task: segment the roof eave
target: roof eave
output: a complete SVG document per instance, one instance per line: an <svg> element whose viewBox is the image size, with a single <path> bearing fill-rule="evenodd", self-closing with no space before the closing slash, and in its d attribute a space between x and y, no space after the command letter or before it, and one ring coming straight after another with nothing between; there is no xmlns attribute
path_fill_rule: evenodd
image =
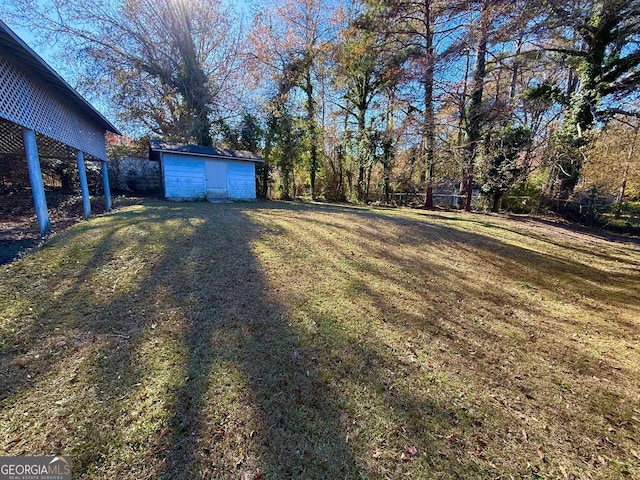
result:
<svg viewBox="0 0 640 480"><path fill-rule="evenodd" d="M26 63L27 67L39 75L45 80L49 82L58 90L72 98L78 106L88 110L94 118L106 131L110 131L118 135L123 134L72 87L51 67L13 31L3 22L0 19L0 44L4 43L8 43L15 48L14 54Z"/></svg>
<svg viewBox="0 0 640 480"><path fill-rule="evenodd" d="M266 161L262 158L258 158L240 157L229 156L210 154L199 153L185 152L172 150L153 148L151 150L155 152L162 153L203 157L210 158L225 160L231 160L248 161L256 163L263 163Z"/></svg>

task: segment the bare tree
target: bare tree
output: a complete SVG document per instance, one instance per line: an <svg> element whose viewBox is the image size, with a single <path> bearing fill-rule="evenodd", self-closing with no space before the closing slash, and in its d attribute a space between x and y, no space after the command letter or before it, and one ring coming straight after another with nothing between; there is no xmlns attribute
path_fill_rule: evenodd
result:
<svg viewBox="0 0 640 480"><path fill-rule="evenodd" d="M85 91L103 94L117 110L122 120L138 124L168 139L194 141L206 145L211 144L211 115L222 104L234 67L238 38L233 14L217 2L201 0L125 0L118 2L107 0L59 0L51 4L26 0L14 0L4 11L9 18L32 29L59 46L63 52L74 57L79 82Z"/></svg>

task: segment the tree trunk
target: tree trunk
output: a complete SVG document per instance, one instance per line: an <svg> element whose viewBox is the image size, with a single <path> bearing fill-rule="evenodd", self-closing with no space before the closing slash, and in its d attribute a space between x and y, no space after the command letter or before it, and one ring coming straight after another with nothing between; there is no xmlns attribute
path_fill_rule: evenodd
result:
<svg viewBox="0 0 640 480"><path fill-rule="evenodd" d="M424 115L423 138L426 172L426 187L425 208L433 209L433 188L434 166L435 122L435 117L433 101L434 65L435 60L434 53L432 24L431 11L431 0L425 0L423 7L424 34L425 42L426 64L423 78L424 98Z"/></svg>
<svg viewBox="0 0 640 480"><path fill-rule="evenodd" d="M316 188L316 174L318 170L317 132L315 117L315 112L313 96L313 87L311 79L311 68L309 67L306 72L306 81L305 90L307 97L307 127L309 131L310 143L310 178L311 196L314 201L317 197Z"/></svg>
<svg viewBox="0 0 640 480"><path fill-rule="evenodd" d="M465 153L465 132L467 121L467 96L469 80L470 57L470 53L468 50L466 56L464 80L463 81L463 88L459 100L458 108L459 118L457 132L457 144L456 156L461 159L462 166L461 179L458 191L457 204L458 208L461 208L463 204L461 196L466 193L466 176Z"/></svg>
<svg viewBox="0 0 640 480"><path fill-rule="evenodd" d="M615 214L615 218L619 218L621 214L622 203L624 199L627 181L630 164L628 163L624 167L621 185L618 196L615 201L616 207Z"/></svg>
<svg viewBox="0 0 640 480"><path fill-rule="evenodd" d="M207 77L200 64L197 57L195 44L192 36L191 23L191 15L185 4L178 3L175 10L169 10L173 29L170 33L174 35L180 57L181 63L176 80L176 88L182 94L186 108L186 114L190 116L188 133L199 145L212 146L212 140L210 131L211 123L209 117L209 106L211 99L211 91Z"/></svg>
<svg viewBox="0 0 640 480"><path fill-rule="evenodd" d="M388 91L386 114L386 125L382 143L383 152L382 153L383 175L385 202L389 204L390 198L390 183L394 157L393 131L394 127L394 115L395 93L394 88L390 88Z"/></svg>
<svg viewBox="0 0 640 480"><path fill-rule="evenodd" d="M520 71L520 62L519 58L521 53L524 35L521 33L518 39L513 62L513 69L509 97L510 101L513 101L516 95L518 78Z"/></svg>
<svg viewBox="0 0 640 480"><path fill-rule="evenodd" d="M493 197L492 208L491 212L498 213L500 208L501 200L502 195L499 193L495 193Z"/></svg>
<svg viewBox="0 0 640 480"><path fill-rule="evenodd" d="M358 167L357 194L358 201L364 201L365 183L366 163L366 159L369 154L369 150L365 144L365 135L367 135L366 128L365 109L361 106L358 110L358 147Z"/></svg>
<svg viewBox="0 0 640 480"><path fill-rule="evenodd" d="M369 197L370 188L371 176L373 167L373 163L370 163L367 172L366 186L365 193L364 201L368 203Z"/></svg>
<svg viewBox="0 0 640 480"><path fill-rule="evenodd" d="M266 199L268 195L268 191L269 171L269 165L268 160L265 160L265 163L263 164L262 177L263 177L262 186L261 198L262 198Z"/></svg>
<svg viewBox="0 0 640 480"><path fill-rule="evenodd" d="M391 171L390 164L386 163L384 165L384 189L385 201L387 204L390 203L390 179Z"/></svg>
<svg viewBox="0 0 640 480"><path fill-rule="evenodd" d="M483 2L481 8L479 30L479 38L476 46L475 61L472 77L472 83L471 96L467 114L465 154L465 177L464 182L466 191L465 210L470 212L471 208L474 168L478 150L478 144L481 138L482 116L482 101L486 71L486 59L489 29L490 19L490 13L487 7L487 3Z"/></svg>
<svg viewBox="0 0 640 480"><path fill-rule="evenodd" d="M624 168L622 178L621 185L618 196L615 201L616 206L615 217L619 219L621 212L621 207L624 200L629 171L630 167L635 151L636 143L640 126L636 126L634 133L634 137L632 142L629 147L627 158L627 161Z"/></svg>

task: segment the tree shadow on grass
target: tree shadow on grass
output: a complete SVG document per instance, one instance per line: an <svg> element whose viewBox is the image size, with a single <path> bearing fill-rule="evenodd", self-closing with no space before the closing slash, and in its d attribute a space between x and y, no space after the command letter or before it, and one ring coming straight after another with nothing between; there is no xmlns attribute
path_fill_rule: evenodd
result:
<svg viewBox="0 0 640 480"><path fill-rule="evenodd" d="M108 217L83 223L52 237L37 251L23 261L6 267L16 273L6 284L15 299L5 305L8 313L21 312L12 321L15 326L13 332L4 330L1 364L3 373L0 385L1 401L6 412L24 411L34 421L19 423L15 414L2 418L3 427L15 431L15 439L7 452L18 454L66 453L74 457L74 475L81 477L94 475L112 461L111 454L140 447L140 438L127 438L127 420L133 419L127 407L133 395L144 393L143 378L145 373L136 362L136 349L143 334L153 322L141 307L156 273L156 264L165 254L152 243L159 230L165 230L165 241L171 244L171 230L162 227L172 218L164 212L135 210L114 213ZM181 218L181 211L174 208L173 217Z"/></svg>
<svg viewBox="0 0 640 480"><path fill-rule="evenodd" d="M586 263L581 259L574 259L551 252L543 253L499 240L478 230L470 232L445 225L380 214L374 211L357 212L357 216L364 216L401 230L402 236L394 240L409 247L418 245L435 246L441 245L449 248L442 252L443 256L449 251L468 252L470 258L477 257L493 269L498 269L501 277L515 281L530 282L542 289L552 292L556 286L552 283L557 276L572 279L567 283L573 294L593 298L605 304L612 303L618 306L629 306L629 301L637 287L638 275L634 272L610 274L591 264ZM455 223L463 221L485 225L487 221L464 218L435 216L435 220ZM384 231L379 225L365 232L368 239L380 238ZM399 263L407 263L407 258L385 251L379 251L379 255L387 255L393 261ZM541 242L564 248L562 243L538 234L534 236ZM617 257L606 256L592 250L583 250L585 254L603 258L610 261L620 261ZM519 231L491 224L489 226L523 235ZM336 226L328 219L323 225L327 227ZM418 211L418 215L430 218L431 214ZM456 275L453 270L445 274ZM330 213L330 205L325 208ZM344 208L335 211L345 212ZM384 241L380 244L384 249ZM631 260L631 265L636 264Z"/></svg>
<svg viewBox="0 0 640 480"><path fill-rule="evenodd" d="M137 222L140 215L133 212L122 212L111 217L109 228L103 230L97 240L90 238L96 227L92 224L84 223L53 237L32 255L30 266L25 267L15 264L7 268L15 270L15 276L9 280L16 303L22 304L20 318L14 319L15 329L4 331L2 336L3 344L0 350L3 374L0 380L0 401L19 392L22 388L27 387L68 356L76 352L78 344L84 344L88 341L95 342L97 337L131 335L137 333L130 322L133 316L127 301L131 298L133 288L117 292L117 284L101 284L96 278L104 268L115 261L119 247L126 242L139 248L144 246L134 238L122 238L119 233ZM106 303L99 302L96 298L105 292ZM159 219L148 218L149 223ZM42 269L37 267L41 261Z"/></svg>
<svg viewBox="0 0 640 480"><path fill-rule="evenodd" d="M45 448L74 455L74 474L81 478L114 472L122 477L163 478L252 478L264 473L267 478L357 478L359 469L345 442L345 433L332 389L317 379L313 362L314 354L301 345L278 305L268 300L268 289L250 248L256 231L238 206L189 205L185 206L158 204L139 212L119 212L97 241L88 242L95 226L81 225L56 237L43 250L59 256L57 273L65 282L47 301L47 282L55 282L48 272L39 309L20 326L25 337L8 338L2 362L10 367L1 391L7 407L39 393L47 403L60 403L40 416L52 416L39 426ZM14 360L25 354L33 356L36 349L59 337L61 343L53 355L39 355L28 375ZM30 408L33 415L40 406L35 398L18 408ZM102 271L113 274L92 285ZM153 248L154 236L159 236L162 249ZM52 375L56 375L55 388L45 382ZM58 388L70 401L55 396ZM71 339L60 328L75 332ZM71 245L80 251L63 251ZM20 441L12 445L17 453Z"/></svg>
<svg viewBox="0 0 640 480"><path fill-rule="evenodd" d="M334 287L322 284L324 271L338 273L340 289L351 293L364 309L353 316L370 315L378 327L380 319L407 337L407 353L381 350L384 340L371 331L371 338L353 337L344 344L364 342L344 365L369 365L364 376L349 371L333 372L330 376L344 379L345 384L361 382L369 390L382 390L385 404L391 406L397 417L416 415L421 409L438 418L448 409L408 389L394 388L396 395L387 392L382 371L398 368L404 355L412 359L412 348L424 349L433 342L443 351L432 351L449 373L454 372L469 382L476 397L495 395L495 403L481 403L492 418L511 417L510 421L492 423L507 429L530 430L525 416L543 416L560 437L575 436L562 446L567 459L577 451L592 456L595 451L576 439L578 435L598 435L607 433L599 424L612 416L620 433L618 439L633 433L625 415L614 415L615 406L635 403L630 393L606 393L617 401L588 413L595 416L597 425L585 425L578 412L590 411L583 399L604 374L624 385L623 379L638 372L626 366L605 374L602 359L593 349L576 341L576 336L591 326L588 319L572 319L567 313L548 311L549 306L575 303L580 311L587 312L585 298L599 303L600 324L593 328L603 330L608 306L638 310L635 292L639 283L636 274L610 274L593 265L569 258L556 251L546 254L501 240L484 233L389 216L370 211L322 207L323 217L312 207L274 205L277 214L265 213L271 235L281 234L288 238L313 239L306 255L297 252L305 249L304 241L278 250L283 259L290 258L294 272L297 264L317 264L320 274L304 273L306 278L328 292ZM387 263L395 266L393 280L407 296L428 295L433 309L417 312L411 303L376 285L388 285ZM287 302L288 308L298 310L298 318L311 318L318 325L339 321L299 298ZM609 320L617 332L597 331L604 340L637 337L638 324L614 317ZM487 442L487 431L478 427L480 451ZM455 263L467 261L474 269L462 272ZM465 472L463 465L450 465L449 473ZM534 290L533 294L513 295L518 283L523 291ZM421 438L419 422L414 422L413 438ZM552 296L552 301L538 302L536 295ZM571 462L581 466L582 458L573 456ZM447 254L455 252L456 262L447 260ZM475 465L471 471L481 476L481 467ZM325 368L330 362L325 355L320 363ZM465 307L465 302L473 299L473 310ZM451 406L452 420L460 411ZM486 277L491 271L499 282ZM519 444L518 438L502 439ZM528 459L535 464L535 452ZM362 225L362 216L371 221ZM423 340L411 341L417 334Z"/></svg>
<svg viewBox="0 0 640 480"><path fill-rule="evenodd" d="M163 467L163 478L258 478L261 474L266 478L357 478L359 469L345 442L345 432L335 400L336 394L317 378L313 352L301 345L279 306L269 300L268 287L251 249L251 243L257 233L255 227L243 213L244 206L208 206L210 216L192 233L190 246L180 251L180 258L167 257L161 269L171 273L165 303L182 306L184 317L184 331L179 343L186 356L183 381L174 392L169 430L157 446Z"/></svg>
<svg viewBox="0 0 640 480"><path fill-rule="evenodd" d="M390 452L389 464L397 469L379 470L365 459L373 454L359 449L373 445L370 441L351 443L348 436L358 434L364 437L371 433L354 426L359 414L351 410L354 401L341 391L359 385L370 406L381 402L389 421L399 424L398 430L383 432L401 442L419 442L425 464L446 476L491 476L491 462L456 456L461 450L481 457L491 434L482 423L489 415L493 427L504 428L496 442L520 442L508 428L530 428L521 419L522 412L544 403L535 390L535 382L554 383L543 368L548 360L563 364L556 372L582 365L581 376L588 380L596 371L597 357L574 347L568 342L555 344L555 351L520 345L531 340L524 320L513 318L500 303L509 293L497 285L489 292L484 284L463 286L473 278L458 278L453 292L446 283L433 285L441 299L452 293L451 301L443 302L453 315L447 316L445 309L428 321L407 311L395 320L395 299L370 287L376 280L385 281L386 271L342 248L322 230L344 228L348 223L333 223L329 214L325 223L303 217L316 207L268 204L267 210L275 209L299 222L289 231L276 221L258 226L244 216L264 206L223 207L194 234L199 240L172 270L181 272L168 286L175 305L189 305L188 324L181 339L187 353L184 383L176 391L170 430L161 446L165 478L192 478L198 476L224 478L356 478L360 475L402 475L401 451ZM471 381L481 399L490 385L501 400L481 404L484 416L472 414L473 407L451 396L449 406L444 399L454 392L432 395L413 390L409 383L389 384L387 371L396 371L395 375L425 375L424 365L407 366L406 354L383 349L376 334L368 340L331 330L335 320L296 297L280 304L256 261L251 241L280 233L314 239L312 249L320 246L334 253L334 260L323 267L344 272L348 287L402 332L420 331L445 349L437 355L448 373L454 372ZM485 263L510 282L531 282L551 293L554 287L546 277L561 272L571 278L577 295L588 292L603 275L597 268L572 262L558 255L546 255L501 241L480 232L470 232L350 209L323 207L322 211L354 215L354 225L363 217L397 227L403 235L398 244L417 248L429 237L453 249L467 250L470 257ZM374 222L365 233L359 226L350 234L364 237L362 249L399 266L404 273L436 271L443 276L460 277L454 265L436 264L427 259L398 257L366 238L383 232ZM503 330L500 335L458 315L470 314L458 302L466 296L482 299L487 320L493 316ZM622 277L613 296L595 292L597 299L622 303L635 286L636 278ZM315 341L301 331L300 321L306 313L320 329L327 328L326 336ZM529 374L517 368L520 348L541 368ZM564 410L552 414L555 428L560 434L571 420ZM518 305L524 317L546 314L521 301ZM283 261L297 262L289 253L304 257L305 251L281 251ZM403 291L412 292L412 284L401 275L397 278ZM527 450L533 462L535 450L513 448L521 453ZM220 398L227 412L215 407L216 399ZM563 392L562 396L579 402L576 395ZM310 272L302 272L307 282L315 276ZM499 344L499 348L484 350L483 345ZM522 464L511 473L523 474ZM470 431L469 439L458 437Z"/></svg>
<svg viewBox="0 0 640 480"><path fill-rule="evenodd" d="M316 212L317 207L281 204L235 205L168 205L159 201L137 218L135 211L120 217L122 232L107 233L92 249L62 295L51 299L51 312L69 307L75 294L86 295L86 306L76 312L68 311L70 326L79 327L89 345L96 336L99 343L87 361L76 368L89 367L91 373L77 393L85 403L75 409L65 425L75 437L79 477L93 477L115 471L121 478L352 478L402 475L401 451L382 454L398 469L382 472L367 463L376 452L360 450L374 441L353 441L353 435L372 435L357 424L360 412L354 412L343 390L357 384L360 392L398 427L381 433L395 439L395 445L416 441L432 469L446 476L469 473L486 478L491 470L468 459L451 460L456 452L483 445L448 437L451 429L481 431L480 417L450 400L412 389L408 383L389 382L389 370L397 376L437 375L411 360L411 349L401 352L388 350L376 334L365 340L336 328L336 319L299 299L281 300L256 259L255 242L278 233L277 221L266 226L255 220L253 213L277 208L279 214L296 216ZM444 303L436 306L443 315L430 321L397 307L395 299L374 288L371 279L383 281L387 273L374 263L354 256L324 232L345 227L328 216L323 221L297 218L300 233L314 237L314 247L334 252L333 261L323 267L344 270L346 284L399 331L418 332L446 349L441 354L479 383L485 377L498 389L512 381L479 346L501 340L479 324L444 315L448 309L459 313L460 292L449 293L447 284L433 284ZM375 222L345 234L376 240L380 221L401 231L400 245L416 248L428 237L460 249L472 246L468 255L481 255L511 281L522 280L518 265L540 274L523 279L549 289L544 274L560 269L575 279L577 291L587 290L600 273L507 244L498 244L490 237L361 210L321 207L322 212L351 214L355 224L363 217ZM410 279L413 270L457 276L454 266L419 258L405 259L386 250L387 237L379 246L374 240L363 243L372 256L400 266L399 287L408 293L415 290ZM481 286L470 286L465 295L486 299L487 313L515 329L523 325L500 311L501 291L483 292ZM107 292L92 291L86 284L114 261L119 269L117 278L104 282ZM304 334L300 326L301 312L306 312L321 332L317 337ZM46 362L39 376L73 357L73 348ZM7 399L29 391L33 382L20 380L17 385L5 388ZM122 251L123 242L130 242L139 265L112 253ZM55 335L54 324L40 331L34 318L32 337L40 339ZM70 232L81 239L94 227L82 225ZM60 434L55 445L65 449L66 436ZM567 367L577 363L568 347ZM624 278L623 289L634 286L632 278ZM314 272L303 272L305 280L315 279ZM97 393L82 397L92 387ZM536 315L533 305L525 313ZM159 236L158 249L151 243ZM512 388L517 396L520 383Z"/></svg>

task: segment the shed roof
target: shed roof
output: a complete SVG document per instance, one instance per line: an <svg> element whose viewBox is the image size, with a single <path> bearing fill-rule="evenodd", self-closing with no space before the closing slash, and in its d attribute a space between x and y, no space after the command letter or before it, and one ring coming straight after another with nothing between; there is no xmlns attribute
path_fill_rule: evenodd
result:
<svg viewBox="0 0 640 480"><path fill-rule="evenodd" d="M0 49L9 54L20 62L20 66L42 80L58 93L63 98L67 100L73 104L105 130L120 134L120 133L110 122L76 91L32 49L9 28L5 23L0 20Z"/></svg>
<svg viewBox="0 0 640 480"><path fill-rule="evenodd" d="M158 140L149 140L150 155L149 156L150 160L158 161L160 158L160 153L169 153L183 155L204 157L221 159L256 162L264 162L263 158L251 152L247 151L235 150L189 144L166 142Z"/></svg>

